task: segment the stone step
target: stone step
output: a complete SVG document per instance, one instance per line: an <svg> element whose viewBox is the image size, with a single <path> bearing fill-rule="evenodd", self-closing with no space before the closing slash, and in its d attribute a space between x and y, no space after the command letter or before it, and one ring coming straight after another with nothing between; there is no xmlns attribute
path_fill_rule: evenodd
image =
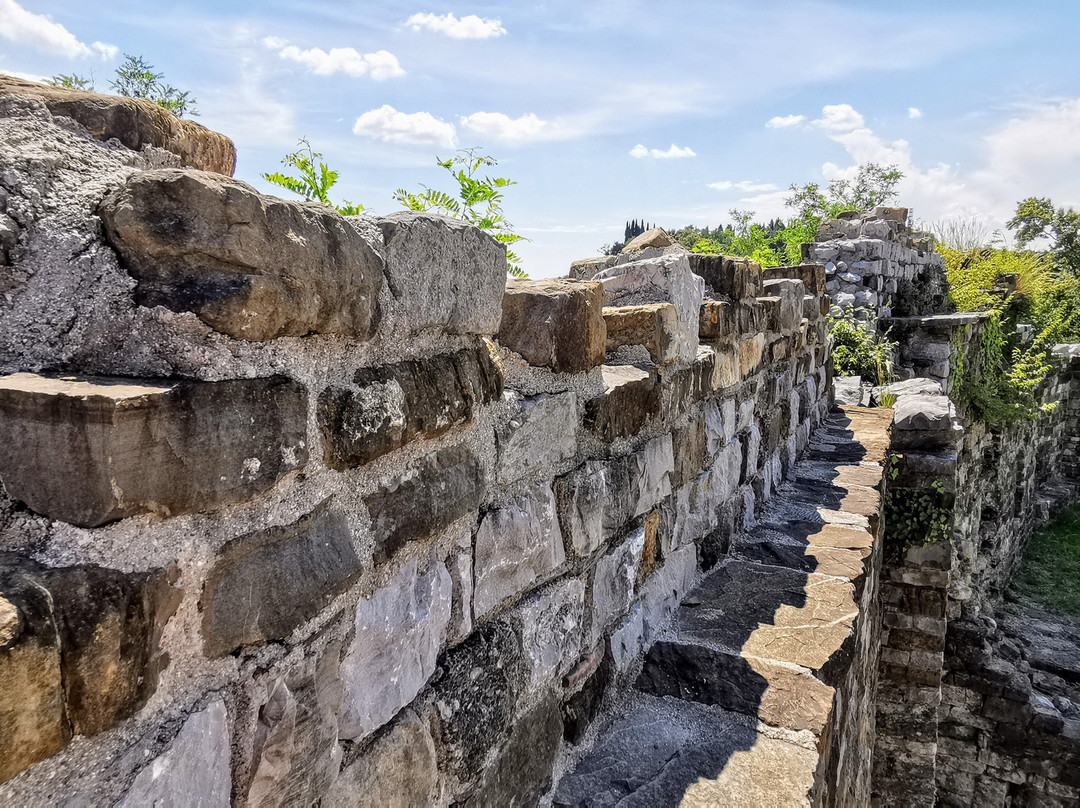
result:
<svg viewBox="0 0 1080 808"><path fill-rule="evenodd" d="M626 706L626 711L606 728L588 754L560 781L553 794L552 806L622 806L626 808L685 805L802 805L813 785L818 754L812 749L760 733L755 721L745 716L675 698L638 695Z"/></svg>
<svg viewBox="0 0 1080 808"><path fill-rule="evenodd" d="M854 638L852 626L857 615L852 584L840 578L729 558L692 590L676 613L672 629L649 650L636 686L645 692L716 705L730 711L743 713L776 727L821 733L830 715L836 675L846 669Z"/></svg>

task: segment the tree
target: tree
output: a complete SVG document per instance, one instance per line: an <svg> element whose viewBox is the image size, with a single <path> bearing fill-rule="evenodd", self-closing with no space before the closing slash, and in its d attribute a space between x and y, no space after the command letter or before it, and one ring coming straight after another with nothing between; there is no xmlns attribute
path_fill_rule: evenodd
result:
<svg viewBox="0 0 1080 808"><path fill-rule="evenodd" d="M808 220L814 218L819 220L836 217L839 213L847 211L867 210L893 201L897 195L896 187L903 175L896 165L882 166L872 163L860 165L854 180L840 179L830 180L824 192L818 183L808 183L802 186L793 184L789 187L792 194L785 201L786 206L794 208L797 218Z"/></svg>
<svg viewBox="0 0 1080 808"><path fill-rule="evenodd" d="M283 166L296 169L300 176L292 176L278 172L261 174L262 178L302 197L306 200L318 202L333 207L343 215L355 215L364 209L363 206L344 201L341 205L336 205L329 199L329 192L339 178L339 173L329 168L322 160L323 155L313 151L306 138L301 138L296 151L285 156L282 161Z"/></svg>
<svg viewBox="0 0 1080 808"><path fill-rule="evenodd" d="M1073 210L1054 206L1050 199L1030 197L1018 203L1016 213L1006 226L1011 230L1015 230L1018 245L1022 248L1041 237L1050 240L1050 251L1059 269L1080 274L1080 214Z"/></svg>
<svg viewBox="0 0 1080 808"><path fill-rule="evenodd" d="M444 192L424 187L423 192L415 193L400 189L394 192L394 199L408 209L421 212L432 211L463 220L485 231L500 243L508 246L526 238L513 232L512 225L506 220L502 209L503 189L518 183L507 178L482 176L478 173L481 169L497 166L498 162L492 156L478 154L476 149L463 149L454 156L445 160L437 158L436 164L447 171L458 184L456 197ZM506 254L509 273L517 277L526 277L520 265L520 257L508 248Z"/></svg>
<svg viewBox="0 0 1080 808"><path fill-rule="evenodd" d="M182 117L186 114L198 116L194 98L186 91L180 91L171 85L163 83L164 74L154 72L154 68L140 56L125 55L124 61L115 71L115 80L110 81L110 85L118 94L136 98L148 99Z"/></svg>

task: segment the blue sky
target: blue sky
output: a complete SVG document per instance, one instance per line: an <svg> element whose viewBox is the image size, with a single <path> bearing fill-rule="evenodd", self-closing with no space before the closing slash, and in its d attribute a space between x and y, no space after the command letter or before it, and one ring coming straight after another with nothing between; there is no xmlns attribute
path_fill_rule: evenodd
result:
<svg viewBox="0 0 1080 808"><path fill-rule="evenodd" d="M269 191L262 179L304 135L343 176L335 192L380 214L394 211L393 189L449 188L433 161L463 147L480 147L500 160L498 172L520 183L507 191L505 209L518 231L532 240L519 248L526 270L536 277L564 274L571 260L597 254L600 245L621 238L624 220L641 217L670 227L724 223L732 207L755 210L760 221L785 213L783 198L788 185L845 176L861 162L897 163L905 173L900 199L925 223L956 216L980 218L991 231L1002 226L1020 198L1034 194L1080 208L1080 59L1076 47L1080 3L983 0L684 2L601 0L569 2L213 2L175 3L0 0L0 71L29 76L92 72L101 91L125 53L142 54L172 83L197 97L201 123L233 137L239 152L237 177Z"/></svg>

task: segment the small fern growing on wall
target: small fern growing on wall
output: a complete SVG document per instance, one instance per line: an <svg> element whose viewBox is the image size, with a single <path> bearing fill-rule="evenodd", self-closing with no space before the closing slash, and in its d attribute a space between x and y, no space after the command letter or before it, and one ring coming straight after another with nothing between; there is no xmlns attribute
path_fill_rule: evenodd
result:
<svg viewBox="0 0 1080 808"><path fill-rule="evenodd" d="M301 138L296 151L285 156L281 162L285 167L295 169L298 176L278 172L261 174L262 178L304 198L308 201L320 202L334 208L343 215L355 215L364 209L363 205L356 204L346 201L337 206L330 200L329 192L339 179L339 172L332 170L322 161L323 155L318 152L314 152L306 138Z"/></svg>

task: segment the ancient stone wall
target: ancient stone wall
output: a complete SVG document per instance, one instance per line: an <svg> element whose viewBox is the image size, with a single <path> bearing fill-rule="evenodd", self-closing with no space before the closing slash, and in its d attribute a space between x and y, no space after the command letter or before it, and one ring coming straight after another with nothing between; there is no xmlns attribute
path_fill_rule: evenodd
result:
<svg viewBox="0 0 1080 808"><path fill-rule="evenodd" d="M859 319L873 325L886 316L915 316L945 311L947 306L947 286L943 258L933 251L933 236L912 230L908 225L908 209L879 207L870 212L842 213L839 218L823 222L814 243L804 246L804 260L826 266L828 289L836 306L851 311Z"/></svg>
<svg viewBox="0 0 1080 808"><path fill-rule="evenodd" d="M765 278L755 263L647 248L618 257L591 281L507 281L502 246L453 220L410 213L342 218L324 207L276 200L222 174L224 162L191 165L190 154L220 153L219 135L187 127L185 152L166 136L125 143L31 87L0 90L0 224L6 227L0 290L0 681L0 804L149 804L161 799L210 805L354 804L358 793L372 804L527 804L549 790L697 579L766 506L829 408L825 278L820 266ZM868 698L867 666L839 665L819 658L853 700ZM836 650L873 647L872 619L839 636ZM829 729L839 757L823 756L835 781L854 765ZM803 748L811 772L818 766L817 741Z"/></svg>

